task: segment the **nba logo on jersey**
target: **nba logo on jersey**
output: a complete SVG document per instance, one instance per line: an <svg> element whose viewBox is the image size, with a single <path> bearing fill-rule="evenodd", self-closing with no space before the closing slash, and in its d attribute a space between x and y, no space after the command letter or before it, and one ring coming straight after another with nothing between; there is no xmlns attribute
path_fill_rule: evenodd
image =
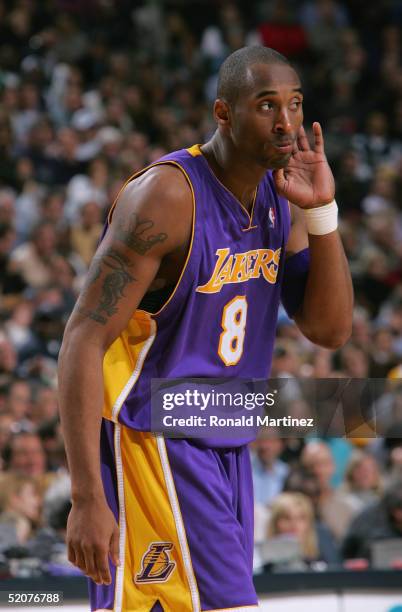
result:
<svg viewBox="0 0 402 612"><path fill-rule="evenodd" d="M171 550L173 547L173 543L169 542L153 542L148 548L142 559L142 565L140 573L135 576L135 582L140 583L165 582L172 572L176 564L171 560L167 551Z"/></svg>
<svg viewBox="0 0 402 612"><path fill-rule="evenodd" d="M271 207L270 206L268 215L269 217L269 227L274 228L275 226L275 212L273 207Z"/></svg>

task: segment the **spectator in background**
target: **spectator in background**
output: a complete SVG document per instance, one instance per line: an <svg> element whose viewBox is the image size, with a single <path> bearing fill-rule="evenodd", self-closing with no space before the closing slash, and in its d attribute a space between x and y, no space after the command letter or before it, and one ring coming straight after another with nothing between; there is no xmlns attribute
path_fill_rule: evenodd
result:
<svg viewBox="0 0 402 612"><path fill-rule="evenodd" d="M29 360L39 360L45 358L56 363L62 337L63 329L63 310L58 303L54 304L48 300L40 304L36 310L32 326L32 335L28 342L20 347L19 358L22 364ZM56 295L58 298L58 291Z"/></svg>
<svg viewBox="0 0 402 612"><path fill-rule="evenodd" d="M402 481L398 480L390 484L381 499L359 513L352 522L342 544L342 554L344 559L359 558L371 559L371 553L370 544L376 541L396 538L400 538L402 547Z"/></svg>
<svg viewBox="0 0 402 612"><path fill-rule="evenodd" d="M335 468L333 459L329 447L323 442L315 441L307 444L304 448L301 457L301 465L305 470L316 478L320 488L320 504L324 505L328 499L332 499L333 491L331 481Z"/></svg>
<svg viewBox="0 0 402 612"><path fill-rule="evenodd" d="M51 264L53 259L57 257L57 253L56 249L57 241L56 233L52 224L48 222L40 222L33 231L29 241L16 248L11 257L12 268L15 272L19 273L27 284L36 289L45 287L51 282Z"/></svg>
<svg viewBox="0 0 402 612"><path fill-rule="evenodd" d="M67 558L67 548L65 542L65 538L68 515L71 508L71 485L69 477L66 474L50 486L44 497L43 504L43 526L37 530L36 534L28 543L28 548L31 555L48 562L53 562L65 567L67 573L73 574L77 574L77 570L69 562Z"/></svg>
<svg viewBox="0 0 402 612"><path fill-rule="evenodd" d="M13 117L13 126L16 138L19 144L24 144L24 140L26 139L28 133L34 124L39 120L42 109L42 103L40 91L37 84L29 81L21 82L21 85L19 91L19 108Z"/></svg>
<svg viewBox="0 0 402 612"><path fill-rule="evenodd" d="M276 343L274 348L271 371L271 378L282 378L286 379L281 389L281 400L291 402L301 398L301 392L299 383L296 379L300 370L302 363L301 352L302 354L301 346L294 339L280 338Z"/></svg>
<svg viewBox="0 0 402 612"><path fill-rule="evenodd" d="M17 302L19 297L27 285L20 274L12 270L10 264L10 257L14 244L16 235L13 227L7 223L0 223L0 302L2 310L13 307Z"/></svg>
<svg viewBox="0 0 402 612"><path fill-rule="evenodd" d="M387 165L377 166L367 195L361 201L361 208L368 217L368 221L371 216L378 214L391 213L395 211L396 207L396 185L394 172Z"/></svg>
<svg viewBox="0 0 402 612"><path fill-rule="evenodd" d="M368 247L364 249L361 255L361 273L355 283L357 299L369 310L372 318L375 318L379 313L379 308L391 295L393 287L393 283L390 277L392 272L391 261L383 251L370 242ZM363 354L360 361L363 367L362 359L367 357Z"/></svg>
<svg viewBox="0 0 402 612"><path fill-rule="evenodd" d="M105 126L99 130L97 137L101 147L101 154L112 169L116 171L119 167L119 160L124 142L124 138L122 133L118 128L111 126Z"/></svg>
<svg viewBox="0 0 402 612"><path fill-rule="evenodd" d="M0 385L6 385L11 383L14 377L18 362L17 355L16 351L13 345L4 334L0 330Z"/></svg>
<svg viewBox="0 0 402 612"><path fill-rule="evenodd" d="M367 194L368 188L367 180L359 173L358 160L358 156L355 151L350 150L343 153L340 160L339 173L339 178L337 182L337 196L343 204L345 218L359 219L361 211L361 206L363 199Z"/></svg>
<svg viewBox="0 0 402 612"><path fill-rule="evenodd" d="M92 161L89 166L87 175L75 175L69 182L67 188L65 213L67 218L70 222L78 220L81 207L87 202L92 201L97 203L104 213L106 207L109 203L108 192L109 174L106 160L99 156ZM136 168L132 168L133 173Z"/></svg>
<svg viewBox="0 0 402 612"><path fill-rule="evenodd" d="M387 117L382 113L378 111L373 111L367 116L366 129L364 133L356 135L353 140L354 149L358 154L361 167L368 176L372 176L377 166L381 164L392 163L392 160L399 154L394 149L388 135L388 124Z"/></svg>
<svg viewBox="0 0 402 612"><path fill-rule="evenodd" d="M385 464L388 469L388 478L391 480L402 479L402 420L395 419L391 425L386 430L384 439L382 440L385 453Z"/></svg>
<svg viewBox="0 0 402 612"><path fill-rule="evenodd" d="M301 466L306 472L311 474L316 478L319 489L319 495L317 501L317 505L318 515L321 521L328 527L335 538L339 539L345 531L350 520L350 513L345 503L341 500L336 500L336 491L331 482L333 476L335 471L335 464L330 449L326 443L319 441L314 441L307 444L304 448L301 457Z"/></svg>
<svg viewBox="0 0 402 612"><path fill-rule="evenodd" d="M49 386L39 385L36 389L32 410L32 420L35 425L38 426L42 423L54 420L58 414L58 407L57 394L55 390Z"/></svg>
<svg viewBox="0 0 402 612"><path fill-rule="evenodd" d="M339 353L340 364L342 371L347 377L356 378L368 378L369 360L367 353L357 346L349 342L342 349Z"/></svg>
<svg viewBox="0 0 402 612"><path fill-rule="evenodd" d="M55 189L48 192L46 196L42 199L40 209L41 220L52 225L57 233L63 230L66 224L64 218L64 191Z"/></svg>
<svg viewBox="0 0 402 612"><path fill-rule="evenodd" d="M57 133L57 137L55 147L53 153L53 167L54 177L53 182L57 185L65 185L74 175L84 173L87 164L79 159L79 140L76 132L72 129L68 127L62 127Z"/></svg>
<svg viewBox="0 0 402 612"><path fill-rule="evenodd" d="M379 419L379 429L382 436L371 440L368 446L368 450L375 458L382 471L384 483L388 483L402 475L401 459L400 454L402 446L402 388L398 386L393 394L392 392L383 395L380 401L384 402L383 406L380 405L379 412L381 419Z"/></svg>
<svg viewBox="0 0 402 612"><path fill-rule="evenodd" d="M60 423L58 417L46 420L43 420L38 427L37 432L41 439L46 455L47 463L49 471L57 473L57 480L67 469L67 462L64 447L64 442L61 433Z"/></svg>
<svg viewBox="0 0 402 612"><path fill-rule="evenodd" d="M355 450L350 460L346 469L344 482L336 491L336 503L340 501L350 510L349 521L351 521L355 515L374 502L378 501L382 494L382 481L378 465L376 459L371 455L366 452L359 450Z"/></svg>
<svg viewBox="0 0 402 612"><path fill-rule="evenodd" d="M3 110L0 110L0 157L2 161L0 165L0 185L4 185L12 187L17 187L18 183L16 169L16 161L13 152L13 130L9 115L4 108Z"/></svg>
<svg viewBox="0 0 402 612"><path fill-rule="evenodd" d="M12 436L8 445L4 450L3 456L5 463L6 469L22 475L35 478L39 480L43 480L46 474L46 458L40 438L36 433L30 432L20 432Z"/></svg>
<svg viewBox="0 0 402 612"><path fill-rule="evenodd" d="M3 223L14 228L14 224L16 215L15 205L16 199L16 194L14 190L9 187L4 187L0 189L0 223Z"/></svg>
<svg viewBox="0 0 402 612"><path fill-rule="evenodd" d="M65 571L61 575L81 575L81 572L74 567L68 560L67 546L65 542L67 521L71 508L71 502L69 497L64 498L66 499L61 500L58 506L47 515L45 525L37 531L31 539L27 542L27 546L30 556L37 558L48 563L56 563L59 571L55 574L60 576L60 566L65 567ZM52 576L52 568L48 566L46 571Z"/></svg>
<svg viewBox="0 0 402 612"><path fill-rule="evenodd" d="M258 437L253 446L252 466L254 489L254 497L257 504L269 505L272 501L282 490L285 481L289 471L289 466L279 459L283 448L283 442L279 435L279 432L271 428L262 428Z"/></svg>
<svg viewBox="0 0 402 612"><path fill-rule="evenodd" d="M77 253L71 251L71 256L57 258L52 263L52 282L48 292L43 295L45 304L49 294L54 296L51 301L57 311L62 323L58 330L58 334L61 336L63 331L64 325L76 302L76 294L77 288L82 280L83 271L85 267Z"/></svg>
<svg viewBox="0 0 402 612"><path fill-rule="evenodd" d="M100 153L100 145L96 138L97 132L101 118L101 113L84 107L75 112L71 120L71 125L77 132L79 139L79 143L77 151L77 158L79 161L88 162L95 158Z"/></svg>
<svg viewBox="0 0 402 612"><path fill-rule="evenodd" d="M71 231L71 245L74 251L79 255L86 266L88 267L97 247L102 230L101 215L101 210L96 202L89 201L80 208L80 222L74 225Z"/></svg>
<svg viewBox="0 0 402 612"><path fill-rule="evenodd" d="M11 545L24 544L32 536L39 524L41 513L42 498L38 484L34 478L29 476L19 474L12 472L1 475L0 500L0 549L3 550Z"/></svg>
<svg viewBox="0 0 402 612"><path fill-rule="evenodd" d="M283 492L297 493L301 493L309 498L313 505L315 518L318 522L319 518L320 486L317 477L310 472L307 471L299 465L291 470L284 484Z"/></svg>
<svg viewBox="0 0 402 612"><path fill-rule="evenodd" d="M317 529L312 502L308 497L301 493L293 493L285 492L276 497L272 504L267 535L271 537L282 535L294 536L299 543L302 554L304 560L309 563L320 560L330 564L339 564L340 558L334 543L328 531Z"/></svg>
<svg viewBox="0 0 402 612"><path fill-rule="evenodd" d="M13 420L18 426L26 431L28 431L34 427L30 420L31 416L32 402L32 392L29 384L26 380L16 379L10 383L6 405L6 410Z"/></svg>
<svg viewBox="0 0 402 612"><path fill-rule="evenodd" d="M389 371L398 364L398 356L394 349L394 337L391 330L387 326L377 327L373 334L372 345L370 352L370 360L369 373L371 378L385 378Z"/></svg>
<svg viewBox="0 0 402 612"><path fill-rule="evenodd" d="M25 147L22 151L23 155L31 162L35 178L39 184L48 185L54 184L53 165L53 160L51 156L51 151L55 137L53 124L47 115L43 115L32 127L29 133L27 142Z"/></svg>
<svg viewBox="0 0 402 612"><path fill-rule="evenodd" d="M270 7L268 20L260 24L258 28L258 32L261 40L261 44L268 47L272 47L290 59L299 59L308 51L308 42L306 33L302 26L294 20L288 4L279 0L275 0Z"/></svg>
<svg viewBox="0 0 402 612"><path fill-rule="evenodd" d="M351 340L353 345L367 352L370 351L372 346L371 329L370 321L368 311L361 307L354 308L352 333Z"/></svg>
<svg viewBox="0 0 402 612"><path fill-rule="evenodd" d="M3 468L3 458L2 460L4 450L8 445L13 433L14 425L14 420L12 416L7 412L0 412L0 472Z"/></svg>
<svg viewBox="0 0 402 612"><path fill-rule="evenodd" d="M23 345L31 339L32 335L30 327L31 327L34 313L34 306L33 301L19 297L14 306L8 319L4 325L4 330L7 336L18 351Z"/></svg>
<svg viewBox="0 0 402 612"><path fill-rule="evenodd" d="M272 502L282 490L285 481L289 472L289 466L279 458L284 448L284 443L280 436L280 432L272 428L261 428L257 439L252 445L252 454L251 458L254 493L254 538L256 543L261 544L264 540L266 536L267 524L270 512L270 505Z"/></svg>

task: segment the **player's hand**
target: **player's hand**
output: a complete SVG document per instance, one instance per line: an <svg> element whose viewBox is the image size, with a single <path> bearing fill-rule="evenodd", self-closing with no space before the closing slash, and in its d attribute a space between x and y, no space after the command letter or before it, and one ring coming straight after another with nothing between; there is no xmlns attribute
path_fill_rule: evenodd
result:
<svg viewBox="0 0 402 612"><path fill-rule="evenodd" d="M98 584L111 584L111 579L108 559L109 555L114 565L120 565L118 552L119 536L119 530L113 514L105 500L100 500L74 503L68 518L67 527L67 535L68 559L84 573Z"/></svg>
<svg viewBox="0 0 402 612"><path fill-rule="evenodd" d="M321 126L318 122L313 122L314 148L311 147L303 127L301 127L292 155L286 167L273 172L276 187L279 194L301 208L311 208L332 202L335 194L335 184L333 175L326 158L324 150L324 143Z"/></svg>

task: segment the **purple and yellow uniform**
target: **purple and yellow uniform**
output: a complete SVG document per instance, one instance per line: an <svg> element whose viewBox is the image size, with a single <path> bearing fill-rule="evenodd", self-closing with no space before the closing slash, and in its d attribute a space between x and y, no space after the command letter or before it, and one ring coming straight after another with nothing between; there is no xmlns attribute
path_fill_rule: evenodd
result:
<svg viewBox="0 0 402 612"><path fill-rule="evenodd" d="M183 172L191 189L194 210L190 249L179 281L165 304L154 315L140 308L135 311L126 328L108 349L104 361L105 398L101 438L102 477L107 498L120 528L120 567L110 565L113 584L98 586L90 580L91 610L189 612L225 610L251 610L258 606L252 579L253 524L252 477L246 440L237 440L230 446L217 439L200 440L168 439L151 433L151 378L217 377L262 378L269 376L281 289L285 247L290 227L290 216L288 202L276 194L271 173L267 172L257 188L250 215L215 176L198 146L167 155L154 165L171 163Z"/></svg>

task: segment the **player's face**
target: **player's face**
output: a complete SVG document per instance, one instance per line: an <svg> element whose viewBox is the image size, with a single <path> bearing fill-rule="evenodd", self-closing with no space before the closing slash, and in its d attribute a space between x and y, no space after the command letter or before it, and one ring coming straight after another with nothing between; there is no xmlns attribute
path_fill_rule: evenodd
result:
<svg viewBox="0 0 402 612"><path fill-rule="evenodd" d="M245 92L241 94L232 111L232 136L234 143L241 153L265 168L281 168L286 166L290 158L303 119L301 83L295 71L288 65L279 63L270 65L262 64L256 64L250 67L248 75L248 84Z"/></svg>

